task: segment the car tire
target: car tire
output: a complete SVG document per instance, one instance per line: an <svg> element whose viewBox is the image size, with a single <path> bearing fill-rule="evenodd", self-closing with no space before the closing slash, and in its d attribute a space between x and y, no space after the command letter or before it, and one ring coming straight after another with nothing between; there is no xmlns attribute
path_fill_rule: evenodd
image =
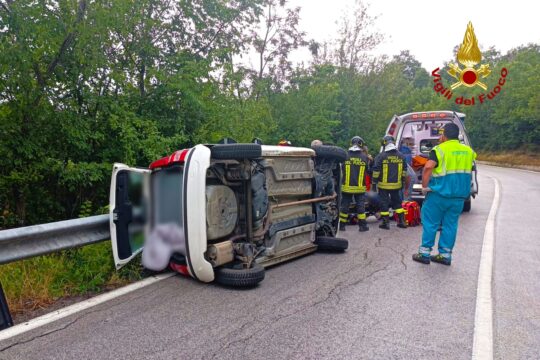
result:
<svg viewBox="0 0 540 360"><path fill-rule="evenodd" d="M348 240L340 238L328 237L324 236L320 236L316 239L315 243L318 247L318 249L322 251L335 252L344 252L348 247Z"/></svg>
<svg viewBox="0 0 540 360"><path fill-rule="evenodd" d="M232 159L254 159L262 157L262 150L261 145L257 144L216 144L211 149L211 157L215 159L225 160Z"/></svg>
<svg viewBox="0 0 540 360"><path fill-rule="evenodd" d="M463 207L462 213L463 212L470 212L472 203L471 199L470 198L466 200L465 201Z"/></svg>
<svg viewBox="0 0 540 360"><path fill-rule="evenodd" d="M254 263L252 267L248 269L242 269L226 266L220 267L215 269L215 281L222 285L233 287L240 287L247 288L257 286L265 277L265 270L261 265Z"/></svg>
<svg viewBox="0 0 540 360"><path fill-rule="evenodd" d="M315 152L317 157L325 159L334 160L339 162L343 162L347 160L348 156L347 152L343 149L339 147L335 146L323 145L315 146L312 148Z"/></svg>

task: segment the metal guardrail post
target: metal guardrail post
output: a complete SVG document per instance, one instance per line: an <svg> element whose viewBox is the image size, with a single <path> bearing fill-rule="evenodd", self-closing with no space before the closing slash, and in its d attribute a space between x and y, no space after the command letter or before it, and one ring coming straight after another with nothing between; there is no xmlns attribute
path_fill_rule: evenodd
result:
<svg viewBox="0 0 540 360"><path fill-rule="evenodd" d="M5 296L3 290L1 282L0 284L0 330L6 329L7 328L13 326L13 323L12 319Z"/></svg>

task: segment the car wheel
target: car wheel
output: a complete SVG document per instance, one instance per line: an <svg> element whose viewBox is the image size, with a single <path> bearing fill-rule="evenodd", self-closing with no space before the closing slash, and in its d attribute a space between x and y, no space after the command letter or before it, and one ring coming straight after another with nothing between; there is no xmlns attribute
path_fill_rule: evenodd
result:
<svg viewBox="0 0 540 360"><path fill-rule="evenodd" d="M215 159L227 160L228 159L254 159L262 157L262 150L261 145L257 144L216 144L211 149L211 157Z"/></svg>
<svg viewBox="0 0 540 360"><path fill-rule="evenodd" d="M338 252L344 252L348 247L348 240L340 238L328 237L322 236L318 236L314 244L318 245L318 249L323 251Z"/></svg>
<svg viewBox="0 0 540 360"><path fill-rule="evenodd" d="M343 162L347 160L348 156L347 152L343 149L339 147L335 146L323 145L319 145L321 146L316 146L312 148L316 152L317 157L327 159L334 160L339 162Z"/></svg>
<svg viewBox="0 0 540 360"><path fill-rule="evenodd" d="M265 270L261 265L254 263L251 268L247 269L241 268L238 266L227 266L227 265L215 269L215 281L222 285L234 287L254 287L265 278Z"/></svg>
<svg viewBox="0 0 540 360"><path fill-rule="evenodd" d="M466 199L468 200L465 200L463 207L463 212L470 212L471 208L471 199Z"/></svg>

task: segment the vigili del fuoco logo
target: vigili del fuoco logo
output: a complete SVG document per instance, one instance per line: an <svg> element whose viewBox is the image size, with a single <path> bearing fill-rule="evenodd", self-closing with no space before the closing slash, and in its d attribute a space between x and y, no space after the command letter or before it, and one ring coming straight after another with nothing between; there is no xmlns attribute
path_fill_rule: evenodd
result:
<svg viewBox="0 0 540 360"><path fill-rule="evenodd" d="M487 85L480 80L486 78L492 73L488 64L481 64L476 68L482 59L482 55L478 46L478 42L471 22L469 21L463 41L457 53L457 60L463 67L462 69L458 64L450 63L447 73L457 80L449 88L444 86L439 72L439 68L434 69L431 74L433 78L435 92L440 94L448 100L452 100L455 97L452 91L462 86L471 88L477 86L487 92ZM496 86L487 93L481 93L470 98L465 98L462 96L456 96L455 99L456 104L465 105L473 105L491 100L500 93L506 81L508 71L504 66L501 70L499 80Z"/></svg>

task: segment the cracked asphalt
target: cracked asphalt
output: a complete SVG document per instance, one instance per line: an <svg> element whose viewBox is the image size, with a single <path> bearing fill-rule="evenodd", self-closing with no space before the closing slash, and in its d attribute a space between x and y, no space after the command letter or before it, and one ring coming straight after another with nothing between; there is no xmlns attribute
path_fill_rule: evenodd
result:
<svg viewBox="0 0 540 360"><path fill-rule="evenodd" d="M0 343L0 359L291 359L471 359L478 269L485 225L494 195L493 176L502 182L502 199L497 219L494 274L494 330L495 356L499 359L540 359L540 241L540 223L537 219L540 199L540 174L481 165L480 170L480 195L473 203L472 211L461 217L453 264L449 267L437 264L425 265L412 262L411 257L419 245L422 227L399 229L393 224L391 231L383 231L371 218L369 233L359 233L353 226L341 234L350 240L349 250L343 254L317 253L268 269L264 280L259 287L249 290L235 290L197 282L188 278L176 276Z"/></svg>

